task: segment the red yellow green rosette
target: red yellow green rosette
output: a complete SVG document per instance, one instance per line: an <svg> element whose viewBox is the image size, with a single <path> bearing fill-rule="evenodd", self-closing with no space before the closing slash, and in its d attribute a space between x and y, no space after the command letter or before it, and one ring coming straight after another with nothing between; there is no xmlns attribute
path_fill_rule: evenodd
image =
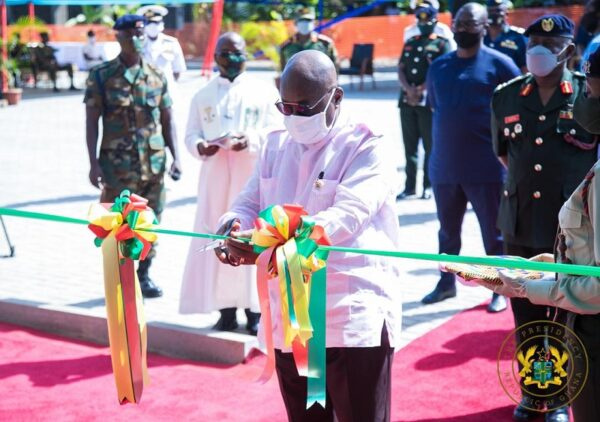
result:
<svg viewBox="0 0 600 422"><path fill-rule="evenodd" d="M96 234L95 244L102 247L107 317L112 366L120 404L131 403L139 403L145 385L149 383L146 357L147 335L142 296L134 266L134 260L144 260L151 249L151 245L156 239L156 234L145 230L156 227L157 221L153 211L147 205L148 200L124 190L113 204L104 203L91 205L88 215L89 229Z"/></svg>
<svg viewBox="0 0 600 422"><path fill-rule="evenodd" d="M275 365L271 315L268 288L269 281L278 277L281 297L281 309L284 345L292 350L299 375L307 377L307 409L317 402L325 408L326 402L326 260L329 252L319 249L319 245L331 245L323 228L315 223L299 205L273 205L262 211L255 221L255 228L252 238L255 252L260 254L257 260L257 285L268 357L267 362L260 379L265 382L272 375Z"/></svg>

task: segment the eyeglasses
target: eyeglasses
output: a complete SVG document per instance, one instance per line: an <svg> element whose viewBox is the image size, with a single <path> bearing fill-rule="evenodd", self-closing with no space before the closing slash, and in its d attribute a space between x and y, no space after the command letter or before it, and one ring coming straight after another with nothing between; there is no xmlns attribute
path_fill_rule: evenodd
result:
<svg viewBox="0 0 600 422"><path fill-rule="evenodd" d="M231 56L235 56L234 57L240 58L244 57L245 59L245 55L243 52L233 51L222 51L217 54L220 58L227 59Z"/></svg>
<svg viewBox="0 0 600 422"><path fill-rule="evenodd" d="M457 30L461 30L472 31L485 24L483 22L475 21L476 20L473 20L469 21L454 21L452 25L453 29Z"/></svg>
<svg viewBox="0 0 600 422"><path fill-rule="evenodd" d="M314 105L310 106L304 104L287 102L279 101L275 103L275 105L280 113L286 116L295 115L305 115L303 116L311 115L311 111L317 107L329 94L332 91L336 89L336 86L327 91ZM333 96L332 92L330 97Z"/></svg>

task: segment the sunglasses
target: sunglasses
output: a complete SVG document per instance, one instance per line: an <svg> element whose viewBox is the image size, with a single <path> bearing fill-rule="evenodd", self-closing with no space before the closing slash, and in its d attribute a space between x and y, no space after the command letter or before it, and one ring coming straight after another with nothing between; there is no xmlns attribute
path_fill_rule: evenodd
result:
<svg viewBox="0 0 600 422"><path fill-rule="evenodd" d="M305 115L303 116L311 115L311 112L328 96L331 91L336 89L336 86L327 91L315 104L311 106L304 104L279 101L275 103L275 105L280 113L286 116L295 115ZM329 98L333 96L332 92Z"/></svg>

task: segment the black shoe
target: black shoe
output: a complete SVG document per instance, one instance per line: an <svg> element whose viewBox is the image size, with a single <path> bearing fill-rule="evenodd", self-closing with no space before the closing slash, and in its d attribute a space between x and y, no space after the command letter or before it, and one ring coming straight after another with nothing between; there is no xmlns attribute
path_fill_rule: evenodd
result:
<svg viewBox="0 0 600 422"><path fill-rule="evenodd" d="M436 288L422 299L422 304L431 304L435 303L440 302L446 299L456 297L456 288L457 287L453 286L449 288L443 289L436 285Z"/></svg>
<svg viewBox="0 0 600 422"><path fill-rule="evenodd" d="M431 191L429 188L424 188L423 192L421 196L421 200L422 199L426 200L431 199L432 196Z"/></svg>
<svg viewBox="0 0 600 422"><path fill-rule="evenodd" d="M53 90L53 92L57 93L61 91L56 87L54 87Z"/></svg>
<svg viewBox="0 0 600 422"><path fill-rule="evenodd" d="M214 330L223 331L233 331L238 328L238 324L236 316L236 308L224 308L219 311L221 315L218 321L213 327Z"/></svg>
<svg viewBox="0 0 600 422"><path fill-rule="evenodd" d="M414 191L404 190L403 192L398 195L397 194L396 200L402 200L407 199L416 195L416 192Z"/></svg>
<svg viewBox="0 0 600 422"><path fill-rule="evenodd" d="M245 313L247 318L246 330L252 335L256 336L258 331L259 324L260 318L260 313L253 312L249 309L245 309Z"/></svg>
<svg viewBox="0 0 600 422"><path fill-rule="evenodd" d="M71 91L80 91L80 89L75 87L75 86L72 85L69 89Z"/></svg>
<svg viewBox="0 0 600 422"><path fill-rule="evenodd" d="M535 411L526 407L521 404L519 404L515 409L513 413L513 420L517 422L524 422L533 421L542 418L542 412Z"/></svg>
<svg viewBox="0 0 600 422"><path fill-rule="evenodd" d="M545 422L569 422L569 415L568 408L569 407L565 406L546 413L545 416Z"/></svg>
<svg viewBox="0 0 600 422"><path fill-rule="evenodd" d="M154 283L150 278L146 277L146 278L140 281L140 286L142 293L143 298L154 298L161 297L163 294L162 289L156 285Z"/></svg>
<svg viewBox="0 0 600 422"><path fill-rule="evenodd" d="M507 309L507 302L505 297L496 293L493 293L492 299L490 303L487 307L487 312L492 313L497 313L503 311Z"/></svg>

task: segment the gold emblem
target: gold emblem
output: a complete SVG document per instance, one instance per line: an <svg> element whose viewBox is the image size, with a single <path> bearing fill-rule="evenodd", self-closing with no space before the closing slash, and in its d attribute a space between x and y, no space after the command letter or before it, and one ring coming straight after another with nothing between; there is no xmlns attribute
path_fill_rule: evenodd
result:
<svg viewBox="0 0 600 422"><path fill-rule="evenodd" d="M554 22L552 18L546 18L548 19L543 19L541 23L542 27L542 28L545 32L549 32L553 30L554 26Z"/></svg>
<svg viewBox="0 0 600 422"><path fill-rule="evenodd" d="M420 20L426 20L427 18L427 13L425 12L421 12L419 16Z"/></svg>
<svg viewBox="0 0 600 422"><path fill-rule="evenodd" d="M204 109L205 119L206 123L212 123L214 119L214 117L212 111L212 107L205 107Z"/></svg>

